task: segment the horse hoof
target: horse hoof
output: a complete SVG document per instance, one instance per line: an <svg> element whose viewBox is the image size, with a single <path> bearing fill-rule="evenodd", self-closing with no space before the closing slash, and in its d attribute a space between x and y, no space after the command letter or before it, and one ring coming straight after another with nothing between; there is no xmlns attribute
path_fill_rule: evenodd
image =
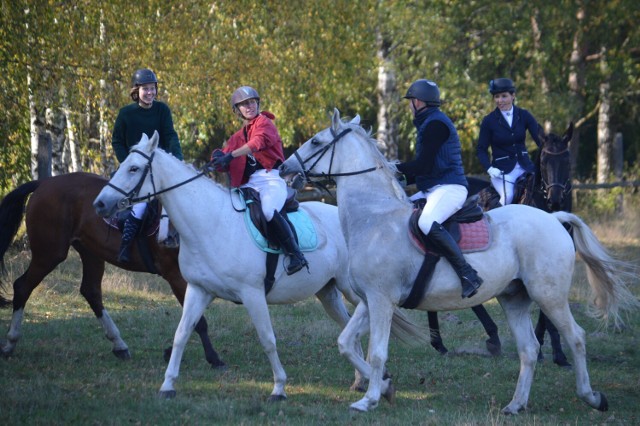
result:
<svg viewBox="0 0 640 426"><path fill-rule="evenodd" d="M396 389L391 380L389 380L389 384L386 392L382 395L390 404L390 405L394 406L396 402Z"/></svg>
<svg viewBox="0 0 640 426"><path fill-rule="evenodd" d="M491 356L497 357L501 355L501 344L499 339L497 343L493 341L491 340L493 339L488 339L486 342L486 347Z"/></svg>
<svg viewBox="0 0 640 426"><path fill-rule="evenodd" d="M211 368L214 369L221 371L226 371L228 368L227 364L222 361L218 361L220 362L210 362Z"/></svg>
<svg viewBox="0 0 640 426"><path fill-rule="evenodd" d="M366 388L362 385L353 385L350 387L350 391L354 391L357 392L362 393L366 392Z"/></svg>
<svg viewBox="0 0 640 426"><path fill-rule="evenodd" d="M608 411L608 401L605 395L605 394L600 392L599 394L600 396L600 403L596 410L598 410L603 412Z"/></svg>
<svg viewBox="0 0 640 426"><path fill-rule="evenodd" d="M176 392L175 390L171 390L169 391L159 391L159 392L158 396L163 399L170 400L168 399L172 399L176 397Z"/></svg>
<svg viewBox="0 0 640 426"><path fill-rule="evenodd" d="M274 403L284 401L287 399L286 395L270 395L267 401L267 402L272 403Z"/></svg>
<svg viewBox="0 0 640 426"><path fill-rule="evenodd" d="M128 349L122 349L118 350L114 350L112 351L114 355L118 358L122 360L129 360L131 359L131 355Z"/></svg>
<svg viewBox="0 0 640 426"><path fill-rule="evenodd" d="M432 347L438 352L443 355L445 355L448 353L448 349L442 344L433 344L432 342Z"/></svg>

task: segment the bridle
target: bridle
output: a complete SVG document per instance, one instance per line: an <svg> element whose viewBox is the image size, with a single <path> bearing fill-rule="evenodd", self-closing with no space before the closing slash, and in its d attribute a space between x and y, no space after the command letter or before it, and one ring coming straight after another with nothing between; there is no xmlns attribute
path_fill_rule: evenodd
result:
<svg viewBox="0 0 640 426"><path fill-rule="evenodd" d="M320 150L319 150L306 159L302 159L297 150L293 153L295 157L301 165L304 178L308 181L310 177L317 178L323 178L324 180L331 181L334 177L351 176L372 172L382 167L383 166L376 166L361 170L349 172L335 173L331 172L335 155L335 144L352 130L351 128L347 128L338 134L332 127L331 132L333 136L333 140ZM327 173L313 173L311 171L325 155L331 149L330 156L329 168ZM315 158L315 160L310 167L306 168L306 164Z"/></svg>
<svg viewBox="0 0 640 426"><path fill-rule="evenodd" d="M201 172L190 178L184 181L167 188L157 191L153 177L152 162L155 155L154 151L150 156L139 150L133 149L130 154L136 153L144 157L147 161L145 168L139 181L130 192L126 192L108 181L107 185L123 195L125 197L118 201L118 207L121 211L136 203L143 201L149 201L156 196L169 191L175 189L203 176L206 172ZM150 178L153 192L144 196L139 196L139 192L148 174Z"/></svg>
<svg viewBox="0 0 640 426"><path fill-rule="evenodd" d="M545 174L542 173L542 166L540 171L541 185L541 190L543 194L545 199L548 200L549 192L552 188L556 187L560 188L564 196L568 195L571 190L571 180L569 177L564 183L558 182L547 182ZM543 148L541 154L544 154L552 156L558 156L566 153L570 150L567 148L557 152L553 152L547 149Z"/></svg>

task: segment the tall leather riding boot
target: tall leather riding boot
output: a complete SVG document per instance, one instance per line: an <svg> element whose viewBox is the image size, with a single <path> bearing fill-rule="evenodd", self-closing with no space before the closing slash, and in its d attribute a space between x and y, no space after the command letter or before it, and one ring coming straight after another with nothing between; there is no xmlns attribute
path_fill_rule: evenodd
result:
<svg viewBox="0 0 640 426"><path fill-rule="evenodd" d="M300 250L295 238L289 225L285 218L276 211L272 219L269 223L284 252L290 259L288 264L285 268L286 273L289 275L293 274L309 264Z"/></svg>
<svg viewBox="0 0 640 426"><path fill-rule="evenodd" d="M446 229L438 223L434 222L427 236L441 254L445 256L461 280L462 288L462 298L466 298L471 297L476 294L478 289L483 281L478 275L476 271L467 263L459 247Z"/></svg>
<svg viewBox="0 0 640 426"><path fill-rule="evenodd" d="M135 218L131 213L125 221L123 230L122 235L122 239L119 253L118 257L118 261L121 262L126 263L130 261L131 251L130 252L131 245L137 234L139 230L142 220Z"/></svg>

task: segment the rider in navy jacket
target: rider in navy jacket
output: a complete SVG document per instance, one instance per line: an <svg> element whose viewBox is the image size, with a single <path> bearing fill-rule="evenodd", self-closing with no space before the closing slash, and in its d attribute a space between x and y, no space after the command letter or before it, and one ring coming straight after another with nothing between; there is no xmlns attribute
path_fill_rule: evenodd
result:
<svg viewBox="0 0 640 426"><path fill-rule="evenodd" d="M540 130L539 124L530 112L514 105L515 97L515 87L510 79L501 78L490 81L490 91L498 107L485 117L481 124L480 133L477 148L477 157L484 168L491 177L492 184L501 196L500 203L504 205L511 203L513 196L513 190L516 179L524 173L534 171L534 166L529 157L525 142L527 130L538 146L541 144L539 136ZM489 148L491 148L492 162L489 156Z"/></svg>
<svg viewBox="0 0 640 426"><path fill-rule="evenodd" d="M433 81L418 79L410 86L404 98L410 100L410 107L414 117L413 121L417 130L416 149L416 158L412 161L397 164L397 169L410 180L415 182L419 191L411 198L426 198L426 203L418 221L418 226L441 255L445 256L461 280L463 298L473 297L483 281L472 267L466 261L456 242L441 224L462 207L468 194L468 183L464 173L459 137L453 122L439 108L441 103L439 87Z"/></svg>

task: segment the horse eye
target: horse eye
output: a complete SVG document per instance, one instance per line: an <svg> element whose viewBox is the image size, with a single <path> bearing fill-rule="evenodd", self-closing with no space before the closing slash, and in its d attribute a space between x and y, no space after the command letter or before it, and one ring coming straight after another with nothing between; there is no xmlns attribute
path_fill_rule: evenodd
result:
<svg viewBox="0 0 640 426"><path fill-rule="evenodd" d="M132 173L136 173L139 169L139 167L137 166L131 166L129 170L131 174Z"/></svg>
<svg viewBox="0 0 640 426"><path fill-rule="evenodd" d="M315 138L314 137L311 141L311 144L314 145L319 145L320 143L320 141Z"/></svg>

